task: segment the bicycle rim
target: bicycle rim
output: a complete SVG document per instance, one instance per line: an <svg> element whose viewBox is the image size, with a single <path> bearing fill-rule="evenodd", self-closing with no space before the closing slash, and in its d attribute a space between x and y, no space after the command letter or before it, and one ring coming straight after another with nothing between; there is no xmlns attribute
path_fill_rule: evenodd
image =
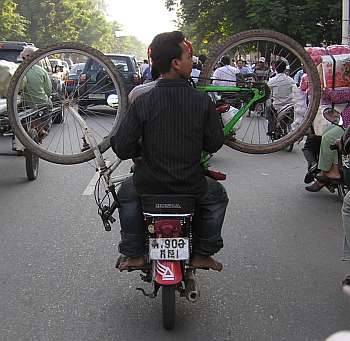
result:
<svg viewBox="0 0 350 341"><path fill-rule="evenodd" d="M301 137L310 126L316 114L319 105L321 90L319 77L316 68L311 59L302 46L289 37L277 32L266 30L253 30L236 34L229 39L225 43L214 50L208 57L200 77L199 85L206 85L211 84L214 70L223 55L229 55L231 59L249 59L258 63L262 56L265 60L261 73L257 72L250 81L245 80L236 85L247 87L264 87L271 79L273 62L284 61L289 71L289 77L294 77L303 66L309 80L309 86L307 94L299 89L294 89L293 99L297 96L305 96L305 110L298 108L292 117L286 117L286 124L291 124L292 128L288 133L282 136L272 136L267 119L270 105L267 98L269 94L252 109L250 116L248 110L243 116L240 128L234 131L234 135L227 140L226 144L233 149L248 153L269 153L281 150L292 144ZM247 98L243 98L236 94L232 93L233 97L230 104L239 109L247 102ZM269 87L272 99L275 87Z"/></svg>
<svg viewBox="0 0 350 341"><path fill-rule="evenodd" d="M8 92L8 114L11 125L17 137L25 147L47 161L60 164L75 164L88 161L95 157L89 142L85 137L85 131L76 116L77 112L85 122L101 152L107 151L110 144L110 138L115 132L120 121L121 116L125 111L127 99L123 83L123 76L116 67L121 60L115 60L90 47L81 44L71 43L62 43L35 52L32 57L21 64L12 78ZM33 90L37 81L32 72L39 72L38 68L45 69L49 77L52 89L52 99L43 103L42 99ZM54 67L54 61L68 59L75 60L76 65L81 64L80 71L72 74L58 62L59 67ZM27 132L31 129L36 129L41 138L39 142L33 141ZM112 107L107 105L107 98L112 95L116 96L116 105Z"/></svg>

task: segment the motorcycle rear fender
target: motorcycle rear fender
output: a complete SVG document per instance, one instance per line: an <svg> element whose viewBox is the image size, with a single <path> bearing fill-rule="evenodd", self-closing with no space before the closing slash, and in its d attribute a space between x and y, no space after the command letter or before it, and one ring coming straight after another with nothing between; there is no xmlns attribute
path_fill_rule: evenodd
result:
<svg viewBox="0 0 350 341"><path fill-rule="evenodd" d="M153 262L154 275L154 279L158 284L165 285L171 285L176 284L182 281L183 277L182 268L182 261L157 260Z"/></svg>

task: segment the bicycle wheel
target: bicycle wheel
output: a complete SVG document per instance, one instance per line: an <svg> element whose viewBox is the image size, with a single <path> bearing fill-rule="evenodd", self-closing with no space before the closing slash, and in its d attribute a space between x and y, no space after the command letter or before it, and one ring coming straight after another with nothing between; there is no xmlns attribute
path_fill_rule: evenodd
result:
<svg viewBox="0 0 350 341"><path fill-rule="evenodd" d="M175 285L163 285L162 288L162 302L163 322L163 326L164 328L169 330L174 328L175 324Z"/></svg>
<svg viewBox="0 0 350 341"><path fill-rule="evenodd" d="M257 82L245 82L245 87L259 87L263 90L268 84L268 89L264 90L266 94L259 107L269 108L265 105L271 91L270 97L277 98L276 87L285 87L285 79L289 81L289 90L284 96L292 100L295 92L301 89L291 88L291 79L284 76L288 73L291 78L295 76L297 72L303 68L308 77L309 83L308 98L304 100L306 109L302 112L298 112L295 119L293 118L292 128L289 133L277 139L271 138L274 133L269 126L268 113L257 115L247 113L243 116L241 128L236 131L234 136L227 140L226 144L233 149L248 153L269 153L281 150L298 140L310 126L316 114L319 105L321 90L319 77L316 68L311 59L302 46L289 37L277 32L266 30L251 30L234 35L210 54L203 68L198 84L203 86L208 85L212 82L214 70L222 56L227 55L236 60L241 59L257 61L255 71L256 75L252 78ZM286 63L286 71L282 72L283 78L279 75L272 83L273 67L280 59ZM244 98L245 104L250 99ZM282 83L277 83L278 78Z"/></svg>
<svg viewBox="0 0 350 341"><path fill-rule="evenodd" d="M121 118L121 114L126 111L127 98L123 83L123 76L117 67L128 68L127 64L122 56L110 55L105 55L93 48L78 43L63 43L36 51L30 59L24 61L18 68L11 81L8 92L8 113L10 122L16 136L27 149L47 161L60 164L75 164L85 162L95 157L86 134L85 123L91 133L90 137L94 139L101 152L105 152L110 146L110 137L116 130ZM35 75L43 73L45 69L49 76L46 85L42 85L36 80ZM36 129L39 135L44 136L37 143L26 133L32 128ZM62 60L73 60L79 68L68 70L64 68ZM113 108L107 105L107 98L114 93L117 102ZM45 90L44 94L38 94L38 90ZM51 93L51 101L45 97Z"/></svg>
<svg viewBox="0 0 350 341"><path fill-rule="evenodd" d="M38 175L39 163L39 157L33 153L27 150L24 151L24 152L26 168L27 179L30 181L36 180Z"/></svg>

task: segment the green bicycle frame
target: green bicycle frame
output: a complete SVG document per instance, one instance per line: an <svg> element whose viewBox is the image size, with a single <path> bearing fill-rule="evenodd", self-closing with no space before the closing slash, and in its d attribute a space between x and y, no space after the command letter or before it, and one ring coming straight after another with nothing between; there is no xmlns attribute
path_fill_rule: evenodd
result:
<svg viewBox="0 0 350 341"><path fill-rule="evenodd" d="M253 88L255 87L250 88L233 86L219 86L209 85L207 86L197 86L196 89L203 92L208 92L231 93L242 93L253 94L252 98L239 109L239 110L231 119L225 126L223 129L225 138L233 133L234 128L238 122L250 108L256 104L259 100L263 99L265 95L265 91L263 89ZM201 163L204 168L207 169L209 165L208 162L211 157L211 155L205 152L202 153Z"/></svg>

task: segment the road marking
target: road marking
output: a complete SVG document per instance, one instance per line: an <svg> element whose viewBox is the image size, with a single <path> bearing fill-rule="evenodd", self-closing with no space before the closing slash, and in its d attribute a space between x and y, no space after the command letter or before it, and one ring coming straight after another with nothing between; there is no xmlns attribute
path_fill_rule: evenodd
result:
<svg viewBox="0 0 350 341"><path fill-rule="evenodd" d="M82 195L88 196L93 194L95 189L96 182L97 182L100 176L100 173L98 172L96 172L94 176L91 179L89 183L85 189ZM107 168L110 164L110 161L107 161L106 164Z"/></svg>

